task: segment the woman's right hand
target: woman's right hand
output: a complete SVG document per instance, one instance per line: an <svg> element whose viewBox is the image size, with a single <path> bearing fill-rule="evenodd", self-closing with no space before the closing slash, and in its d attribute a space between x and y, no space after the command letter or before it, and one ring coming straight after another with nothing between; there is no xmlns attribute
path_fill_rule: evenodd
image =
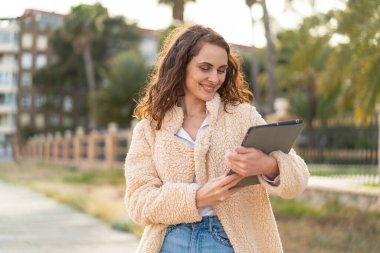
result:
<svg viewBox="0 0 380 253"><path fill-rule="evenodd" d="M236 173L229 176L227 172L219 177L211 179L204 185L197 190L196 194L196 198L197 208L202 208L206 206L212 206L217 204L229 198L230 196L239 191L243 188L242 186L234 187L240 180L244 178L244 177Z"/></svg>

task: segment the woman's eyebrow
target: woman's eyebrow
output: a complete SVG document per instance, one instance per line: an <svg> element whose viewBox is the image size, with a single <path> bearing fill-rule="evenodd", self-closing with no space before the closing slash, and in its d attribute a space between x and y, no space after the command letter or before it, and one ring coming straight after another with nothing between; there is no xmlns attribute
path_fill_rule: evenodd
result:
<svg viewBox="0 0 380 253"><path fill-rule="evenodd" d="M212 66L214 65L208 62L200 62L197 64L201 65L205 65ZM227 64L219 66L219 68L222 67L228 67L228 65Z"/></svg>

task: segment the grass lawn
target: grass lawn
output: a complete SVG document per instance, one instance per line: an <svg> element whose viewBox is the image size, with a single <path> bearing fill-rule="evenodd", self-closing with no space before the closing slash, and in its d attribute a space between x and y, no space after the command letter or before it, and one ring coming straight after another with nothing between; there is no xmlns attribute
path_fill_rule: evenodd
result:
<svg viewBox="0 0 380 253"><path fill-rule="evenodd" d="M380 213L374 213L362 212L354 209L342 207L335 203L330 203L322 208L314 208L292 200L283 200L271 195L271 200L277 221L285 252L296 253L314 252L323 253L343 252L352 253L376 253L380 252ZM12 163L0 164L0 180L29 187L50 197L74 206L94 216L106 221L115 228L130 232L140 236L142 232L142 227L133 223L128 219L123 202L125 184L122 167L109 170L81 170L75 167L52 166L40 163L23 162L18 164Z"/></svg>

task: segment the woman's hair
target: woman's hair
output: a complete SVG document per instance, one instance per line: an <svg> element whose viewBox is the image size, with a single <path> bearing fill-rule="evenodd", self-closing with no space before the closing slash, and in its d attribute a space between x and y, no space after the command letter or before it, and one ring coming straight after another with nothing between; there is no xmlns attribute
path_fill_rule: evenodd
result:
<svg viewBox="0 0 380 253"><path fill-rule="evenodd" d="M135 117L138 119L149 118L155 122L157 131L161 128L161 124L166 112L174 106L178 98L185 95L184 91L186 68L193 57L197 56L204 43L208 43L225 48L228 58L228 65L225 80L217 92L220 94L221 99L224 103L224 110L228 104L235 105L239 103L249 103L249 98L252 94L247 88L240 66L239 60L230 49L229 45L220 34L209 28L199 25L193 25L188 27L184 26L177 28L167 37L159 54L155 67L143 92L143 96L139 101L135 110Z"/></svg>

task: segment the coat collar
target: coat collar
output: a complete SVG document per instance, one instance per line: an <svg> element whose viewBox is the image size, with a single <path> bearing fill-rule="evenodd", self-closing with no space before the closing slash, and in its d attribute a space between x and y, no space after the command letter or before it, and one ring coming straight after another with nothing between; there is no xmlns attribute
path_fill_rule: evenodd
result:
<svg viewBox="0 0 380 253"><path fill-rule="evenodd" d="M178 132L182 126L184 117L183 109L180 107L174 104L173 108L166 112L165 116L162 122L162 126L161 129L170 132L174 134ZM216 93L213 99L209 101L206 102L206 111L207 109L208 120L209 126L214 126L217 119L219 109L221 102L220 94Z"/></svg>

